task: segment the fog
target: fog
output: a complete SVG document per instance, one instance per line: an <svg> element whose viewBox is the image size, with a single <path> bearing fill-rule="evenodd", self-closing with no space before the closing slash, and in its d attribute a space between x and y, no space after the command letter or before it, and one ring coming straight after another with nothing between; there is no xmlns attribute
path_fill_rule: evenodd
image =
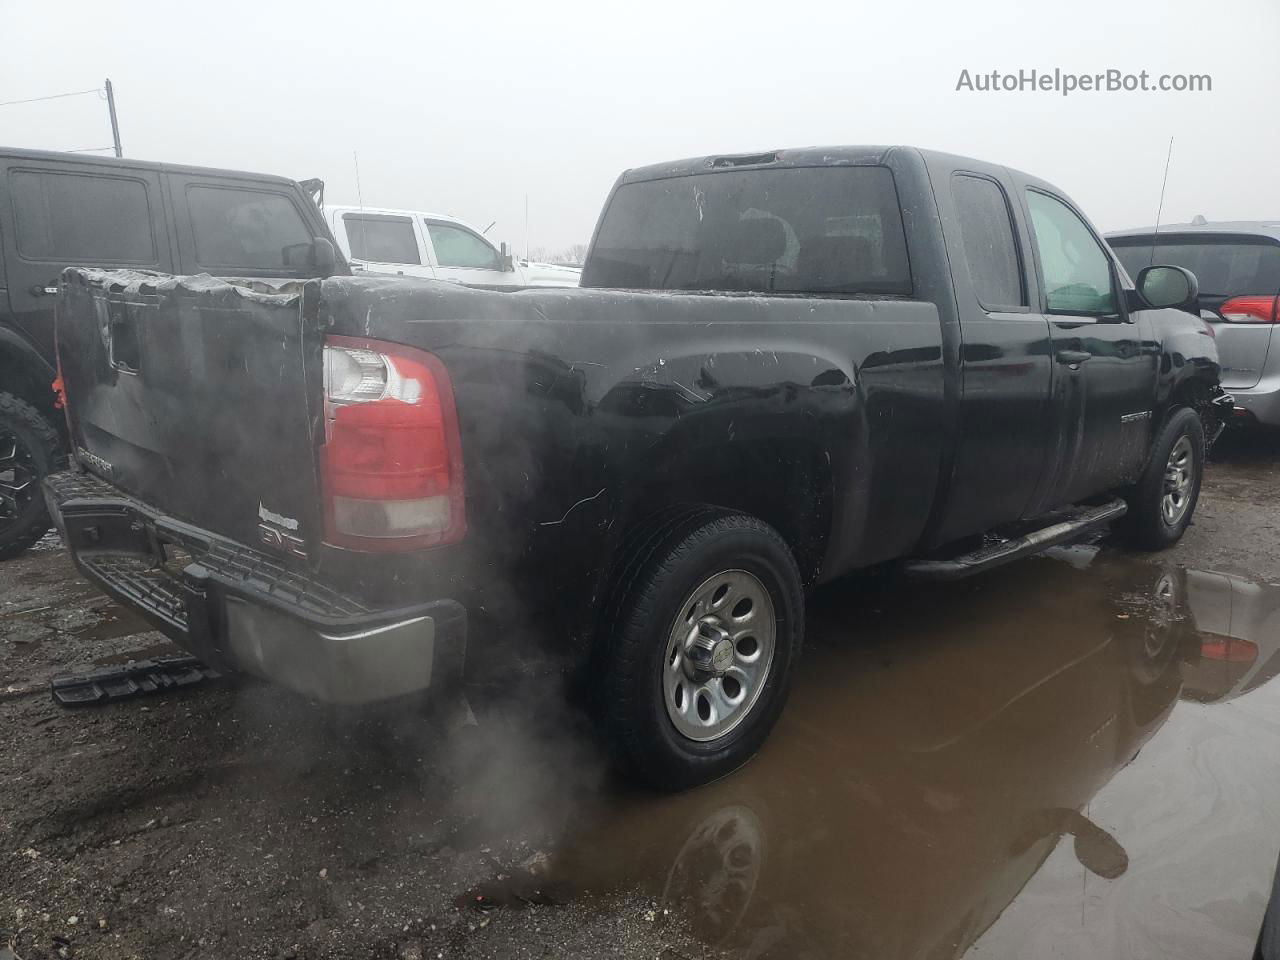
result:
<svg viewBox="0 0 1280 960"><path fill-rule="evenodd" d="M1280 142L1273 101L1280 84L1280 4L1267 0L1143 2L835 4L668 3L619 4L151 3L38 3L2 0L7 52L0 62L0 101L115 85L125 156L324 178L329 201L424 209L459 216L516 246L554 251L589 239L602 200L622 168L685 156L821 144L906 143L972 155L1032 172L1068 190L1102 229L1147 225L1155 218L1169 137L1175 137L1163 220L1280 218L1280 179L1273 173ZM981 93L955 90L960 73L1031 69L1085 73L1110 70L1211 74L1212 92ZM93 94L0 108L0 144L78 150L111 145L106 103Z"/></svg>

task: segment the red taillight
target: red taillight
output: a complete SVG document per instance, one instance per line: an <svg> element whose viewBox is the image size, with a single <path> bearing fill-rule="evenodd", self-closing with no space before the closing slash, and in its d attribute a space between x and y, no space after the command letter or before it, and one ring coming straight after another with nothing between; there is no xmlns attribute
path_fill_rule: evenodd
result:
<svg viewBox="0 0 1280 960"><path fill-rule="evenodd" d="M1241 296L1229 299L1219 307L1218 312L1228 321L1234 323L1277 323L1277 302L1280 298L1263 296Z"/></svg>
<svg viewBox="0 0 1280 960"><path fill-rule="evenodd" d="M1204 659L1234 663L1250 663L1255 661L1258 655L1258 647L1250 641L1213 634L1206 634L1201 645L1201 655Z"/></svg>
<svg viewBox="0 0 1280 960"><path fill-rule="evenodd" d="M444 365L433 354L400 345L346 337L328 337L324 346L326 439L320 458L326 521L326 541L332 544L367 551L409 550L459 541L465 532L464 489L459 435L451 383Z"/></svg>

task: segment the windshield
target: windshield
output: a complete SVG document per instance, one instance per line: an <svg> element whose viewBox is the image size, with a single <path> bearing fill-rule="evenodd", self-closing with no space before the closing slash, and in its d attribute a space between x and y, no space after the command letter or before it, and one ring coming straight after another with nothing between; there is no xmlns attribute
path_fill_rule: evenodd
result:
<svg viewBox="0 0 1280 960"><path fill-rule="evenodd" d="M626 184L618 189L607 210L583 278L583 286L678 290L740 291L826 295L853 294L910 295L911 283L904 232L892 175L887 168L868 166L729 171Z"/></svg>
<svg viewBox="0 0 1280 960"><path fill-rule="evenodd" d="M1152 253L1151 237L1130 237L1109 241L1130 276L1135 278L1141 270L1152 264L1182 266L1196 275L1201 296L1215 298L1249 295L1276 295L1280 288L1280 244L1267 239L1225 238L1219 239L1162 237Z"/></svg>

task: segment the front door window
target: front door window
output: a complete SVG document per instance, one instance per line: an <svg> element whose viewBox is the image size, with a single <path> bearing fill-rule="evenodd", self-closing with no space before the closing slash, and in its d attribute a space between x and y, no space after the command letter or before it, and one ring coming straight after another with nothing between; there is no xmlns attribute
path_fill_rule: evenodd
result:
<svg viewBox="0 0 1280 960"><path fill-rule="evenodd" d="M1027 195L1035 241L1039 255L1048 313L1099 316L1115 314L1118 310L1113 283L1110 258L1088 227L1072 209L1056 198L1032 189Z"/></svg>

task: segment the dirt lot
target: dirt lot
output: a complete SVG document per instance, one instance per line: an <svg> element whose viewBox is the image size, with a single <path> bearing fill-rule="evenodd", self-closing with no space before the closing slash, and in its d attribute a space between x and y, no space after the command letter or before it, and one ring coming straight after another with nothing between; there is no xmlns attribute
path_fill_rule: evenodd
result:
<svg viewBox="0 0 1280 960"><path fill-rule="evenodd" d="M811 646L786 716L761 758L730 779L676 798L639 795L611 778L587 724L564 708L555 681L532 661L485 673L466 689L476 723L409 710L332 711L254 682L224 682L104 707L59 709L47 694L51 677L168 651L162 641L79 579L54 539L0 569L0 959L19 957L645 957L1014 956L1210 956L1251 950L1280 845L1280 816L1272 800L1280 783L1280 688L1267 682L1280 666L1280 560L1280 442L1229 437L1213 464L1193 527L1177 549L1153 559L1131 557L1107 543L1069 548L960 585L915 586L880 577L834 585L811 602Z"/></svg>

